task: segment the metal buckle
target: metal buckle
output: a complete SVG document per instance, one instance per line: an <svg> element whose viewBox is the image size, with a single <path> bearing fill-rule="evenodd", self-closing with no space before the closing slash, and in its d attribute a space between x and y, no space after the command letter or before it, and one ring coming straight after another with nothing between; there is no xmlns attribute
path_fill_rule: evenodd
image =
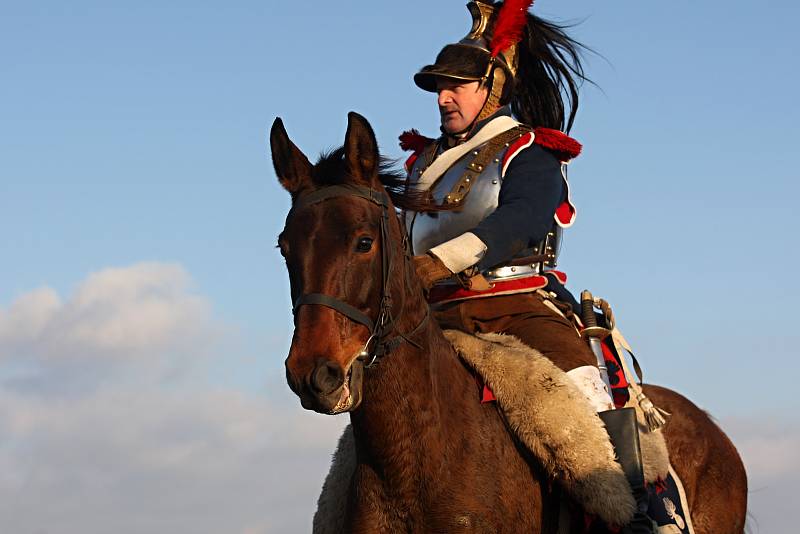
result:
<svg viewBox="0 0 800 534"><path fill-rule="evenodd" d="M371 334L361 351L356 358L364 362L371 355L368 349L370 344L375 337L375 334ZM377 355L373 353L372 358L369 362L364 364L364 368L369 369L375 364L377 359Z"/></svg>

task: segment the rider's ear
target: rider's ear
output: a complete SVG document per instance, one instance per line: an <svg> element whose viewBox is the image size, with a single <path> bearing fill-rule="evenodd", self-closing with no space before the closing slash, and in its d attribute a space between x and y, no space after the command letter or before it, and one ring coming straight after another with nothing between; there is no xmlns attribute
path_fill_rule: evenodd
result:
<svg viewBox="0 0 800 534"><path fill-rule="evenodd" d="M379 159L377 142L373 131L367 120L363 116L351 111L348 115L348 127L344 146L346 162L350 173L354 178L366 184L371 184L377 175Z"/></svg>
<svg viewBox="0 0 800 534"><path fill-rule="evenodd" d="M285 189L294 195L311 181L312 166L307 158L294 144L289 138L281 119L276 118L271 129L270 140L273 164L279 180Z"/></svg>

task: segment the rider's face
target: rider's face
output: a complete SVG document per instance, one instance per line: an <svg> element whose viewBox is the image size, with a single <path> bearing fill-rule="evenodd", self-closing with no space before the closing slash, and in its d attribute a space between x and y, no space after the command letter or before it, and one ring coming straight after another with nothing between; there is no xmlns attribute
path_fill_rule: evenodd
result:
<svg viewBox="0 0 800 534"><path fill-rule="evenodd" d="M444 131L450 134L460 133L468 127L475 120L488 96L488 89L477 82L463 82L441 78L437 80L438 104L441 120L441 124Z"/></svg>

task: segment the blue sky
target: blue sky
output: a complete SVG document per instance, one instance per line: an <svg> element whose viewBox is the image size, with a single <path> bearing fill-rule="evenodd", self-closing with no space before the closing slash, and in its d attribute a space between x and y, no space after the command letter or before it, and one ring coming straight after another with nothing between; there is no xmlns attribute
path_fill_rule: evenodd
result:
<svg viewBox="0 0 800 534"><path fill-rule="evenodd" d="M412 126L430 135L437 132L435 99L412 85L411 74L433 59L441 45L465 35L469 19L461 1L382 3L164 2L110 3L77 0L68 4L48 1L4 4L0 21L0 391L8 407L0 416L0 463L12 466L0 489L22 512L0 515L4 532L63 532L276 532L304 530L342 419L303 413L282 378L291 325L286 275L274 245L288 207L288 197L276 182L267 147L268 128L281 115L292 138L310 157L343 141L347 111L356 110L371 120L386 155L400 157L396 136ZM796 22L800 9L792 2L598 2L543 0L535 4L538 15L578 23L572 33L600 54L587 56L587 72L600 88L586 86L573 134L586 148L569 170L579 220L567 234L561 263L575 291L587 287L610 300L650 379L683 391L728 427L751 469L752 510L763 533L790 532L786 489L800 481L800 428L795 395L800 341L795 318L799 179L795 156L799 130ZM98 471L102 484L63 467L47 443L59 443L77 466L107 454L112 468ZM189 476L190 467L221 455L213 444L225 444L227 468ZM256 495L221 503L211 487L241 487ZM119 426L120 413L133 422L133 430L114 439L96 429ZM194 488L186 499L158 499L160 486ZM288 495L278 494L267 481L299 474ZM195 426L184 434L148 432L187 419ZM78 520L73 512L88 507L109 512ZM73 499L54 508L52 501L65 487ZM202 509L193 522L177 512ZM112 486L120 499L98 499ZM223 510L204 518L211 503ZM121 526L114 518L141 518ZM134 496L144 499L138 508L128 504Z"/></svg>

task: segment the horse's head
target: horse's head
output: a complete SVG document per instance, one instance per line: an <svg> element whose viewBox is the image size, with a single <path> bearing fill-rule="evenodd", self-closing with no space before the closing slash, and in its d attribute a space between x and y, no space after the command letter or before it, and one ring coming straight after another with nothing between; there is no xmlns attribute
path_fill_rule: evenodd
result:
<svg viewBox="0 0 800 534"><path fill-rule="evenodd" d="M391 324L391 300L387 297L406 288L396 286L404 265L401 243L401 229L390 200L379 179L380 158L374 133L365 118L351 112L344 146L312 165L289 138L280 119L273 124L270 141L274 166L280 182L292 195L292 207L278 241L288 269L295 316L295 329L291 347L286 363L287 381L305 408L324 413L339 413L355 409L361 403L363 370Z"/></svg>

